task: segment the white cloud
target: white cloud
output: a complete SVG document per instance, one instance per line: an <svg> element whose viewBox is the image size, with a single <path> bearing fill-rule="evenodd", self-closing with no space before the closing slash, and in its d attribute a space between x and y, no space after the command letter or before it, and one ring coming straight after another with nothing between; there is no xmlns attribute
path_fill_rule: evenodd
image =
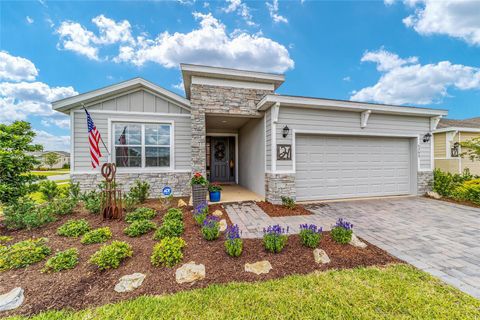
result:
<svg viewBox="0 0 480 320"><path fill-rule="evenodd" d="M49 151L47 150L56 151L69 151L70 147L70 136L64 136L54 135L45 131L41 130L34 130L36 134L34 139L34 143L40 144L44 146L44 150Z"/></svg>
<svg viewBox="0 0 480 320"><path fill-rule="evenodd" d="M240 0L227 0L228 6L222 10L227 13L235 12L244 19L247 24L247 25L252 26L256 25L252 20L252 16L250 12L250 8L244 3Z"/></svg>
<svg viewBox="0 0 480 320"><path fill-rule="evenodd" d="M58 116L55 113L54 117L50 117L41 120L42 125L46 127L50 127L53 125L63 129L68 129L70 126L70 119L66 116L62 115Z"/></svg>
<svg viewBox="0 0 480 320"><path fill-rule="evenodd" d="M435 64L420 65L417 58L400 59L397 55L381 49L375 52L366 52L361 61L371 61L377 63L377 70L383 73L375 85L353 92L351 99L359 101L369 101L381 103L396 104L417 104L421 105L441 102L443 98L449 96L448 89L467 90L480 89L480 68L467 66L458 64L453 64L448 61L442 61Z"/></svg>
<svg viewBox="0 0 480 320"><path fill-rule="evenodd" d="M180 79L178 83L177 84L173 84L172 87L177 90L183 92L184 92L184 84L183 79Z"/></svg>
<svg viewBox="0 0 480 320"><path fill-rule="evenodd" d="M119 54L113 61L118 62L128 62L140 66L148 62L157 63L167 68L177 67L181 62L239 68L262 71L283 72L294 67L294 62L290 57L286 47L270 39L257 34L250 34L244 31L238 31L228 34L225 25L211 15L194 12L194 17L200 21L200 27L187 33L175 33L163 32L154 39L150 39L145 36L137 37L135 46L125 45L119 48Z"/></svg>
<svg viewBox="0 0 480 320"><path fill-rule="evenodd" d="M133 42L133 39L131 35L131 27L130 23L126 20L117 23L113 20L104 16L103 14L92 19L92 22L98 27L100 36L98 37L94 37L93 41L98 44L113 44L119 42Z"/></svg>
<svg viewBox="0 0 480 320"><path fill-rule="evenodd" d="M472 45L480 46L480 1L472 0L411 0L403 2L416 11L413 14L405 18L403 21L406 26L412 28L419 33L423 35L435 35L433 34L446 35L460 39Z"/></svg>
<svg viewBox="0 0 480 320"><path fill-rule="evenodd" d="M276 24L281 22L284 23L288 23L288 19L278 13L279 11L279 5L278 0L273 0L273 2L272 3L266 2L266 5L268 9L270 16Z"/></svg>
<svg viewBox="0 0 480 320"><path fill-rule="evenodd" d="M29 24L33 24L34 23L34 19L28 16L26 16L26 22Z"/></svg>
<svg viewBox="0 0 480 320"><path fill-rule="evenodd" d="M35 66L30 60L20 57L11 55L5 51L0 51L0 80L17 81L27 80L30 81L34 80L38 74L38 71Z"/></svg>
<svg viewBox="0 0 480 320"><path fill-rule="evenodd" d="M348 82L349 82L351 81L351 77L349 76L344 77L342 80Z"/></svg>

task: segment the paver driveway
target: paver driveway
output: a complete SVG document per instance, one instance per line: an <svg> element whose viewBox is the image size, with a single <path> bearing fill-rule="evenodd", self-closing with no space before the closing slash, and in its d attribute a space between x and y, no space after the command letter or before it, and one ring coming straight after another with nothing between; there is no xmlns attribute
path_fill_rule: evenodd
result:
<svg viewBox="0 0 480 320"><path fill-rule="evenodd" d="M310 204L310 209L315 215L294 217L270 218L254 203L226 205L227 212L234 223L238 223L247 237L260 237L264 226L278 223L284 226L289 226L293 232L297 232L300 223L315 223L327 230L341 216L354 224L354 230L357 235L397 257L480 299L480 209L419 197L392 198L338 202L331 202L324 206Z"/></svg>

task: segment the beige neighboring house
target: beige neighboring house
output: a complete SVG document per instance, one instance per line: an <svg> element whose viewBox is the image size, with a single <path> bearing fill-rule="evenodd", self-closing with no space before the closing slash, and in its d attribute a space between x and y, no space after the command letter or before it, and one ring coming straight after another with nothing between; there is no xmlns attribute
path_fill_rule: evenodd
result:
<svg viewBox="0 0 480 320"><path fill-rule="evenodd" d="M41 162L40 167L50 168L50 166L46 164L45 163L45 155L49 153L53 153L57 154L59 158L58 162L54 165L53 164L52 169L61 169L66 164L70 164L70 153L63 151L42 151L38 152L34 152L33 154L37 160Z"/></svg>
<svg viewBox="0 0 480 320"><path fill-rule="evenodd" d="M460 146L460 143L476 138L480 138L480 117L475 118L461 120L445 119L441 119L434 134L434 158L435 168L446 172L457 173L461 173L468 168L472 174L480 175L480 161L471 161L468 156L461 157L461 153L467 151Z"/></svg>

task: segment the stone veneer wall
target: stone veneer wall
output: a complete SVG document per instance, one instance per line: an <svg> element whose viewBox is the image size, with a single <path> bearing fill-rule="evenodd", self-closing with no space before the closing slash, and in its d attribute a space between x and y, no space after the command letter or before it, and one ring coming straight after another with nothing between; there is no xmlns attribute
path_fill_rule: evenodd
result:
<svg viewBox="0 0 480 320"><path fill-rule="evenodd" d="M433 172L431 171L418 171L417 174L417 194L419 195L423 195L429 191L432 191L433 183Z"/></svg>
<svg viewBox="0 0 480 320"><path fill-rule="evenodd" d="M165 186L171 187L174 196L189 196L191 192L191 188L189 184L190 180L190 172L167 172L163 173L116 173L116 180L123 192L128 192L130 188L136 180L147 181L150 185L150 196L152 198L161 196L162 190ZM82 192L93 190L97 188L98 185L105 180L100 174L73 174L71 177L73 183L79 183Z"/></svg>
<svg viewBox="0 0 480 320"><path fill-rule="evenodd" d="M296 198L295 181L295 174L283 174L265 173L265 187L266 191L265 195L266 201L270 202L274 204L282 204L281 197L284 196L294 199Z"/></svg>

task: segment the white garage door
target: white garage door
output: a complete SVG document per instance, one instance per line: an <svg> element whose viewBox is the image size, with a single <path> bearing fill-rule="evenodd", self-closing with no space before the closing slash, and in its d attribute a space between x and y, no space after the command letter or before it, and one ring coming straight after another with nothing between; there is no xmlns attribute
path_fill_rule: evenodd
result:
<svg viewBox="0 0 480 320"><path fill-rule="evenodd" d="M411 151L410 140L405 138L343 136L297 135L296 142L296 192L298 201L344 198L379 196L411 194Z"/></svg>

